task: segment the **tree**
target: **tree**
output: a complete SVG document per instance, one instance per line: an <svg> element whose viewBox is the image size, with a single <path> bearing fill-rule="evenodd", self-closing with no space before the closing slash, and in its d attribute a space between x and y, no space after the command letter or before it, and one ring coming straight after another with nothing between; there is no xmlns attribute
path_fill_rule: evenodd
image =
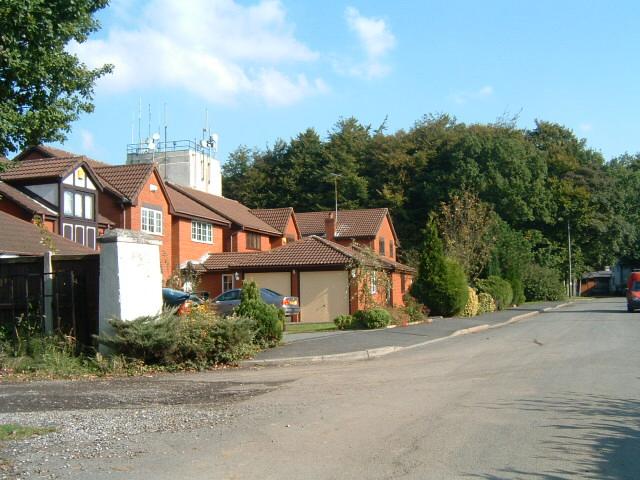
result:
<svg viewBox="0 0 640 480"><path fill-rule="evenodd" d="M468 298L468 288L463 269L455 260L445 257L442 242L438 235L436 224L434 220L430 219L425 230L424 242L420 257L417 276L411 287L411 294L419 301L427 305L431 311L437 315L450 316L461 312L465 306Z"/></svg>
<svg viewBox="0 0 640 480"><path fill-rule="evenodd" d="M71 125L81 113L94 111L92 101L95 80L113 70L110 64L91 70L67 49L70 42L82 43L100 27L93 15L108 4L108 0L77 0L73 3L66 0L0 0L0 24L2 28L0 35L0 154L16 151L29 145L50 141L64 141Z"/></svg>
<svg viewBox="0 0 640 480"><path fill-rule="evenodd" d="M466 191L459 195L455 195L448 204L442 204L438 218L438 226L444 241L446 255L453 258L461 265L470 281L474 282L483 270L490 258L493 245L492 228L496 221L490 205L484 203L473 193Z"/></svg>

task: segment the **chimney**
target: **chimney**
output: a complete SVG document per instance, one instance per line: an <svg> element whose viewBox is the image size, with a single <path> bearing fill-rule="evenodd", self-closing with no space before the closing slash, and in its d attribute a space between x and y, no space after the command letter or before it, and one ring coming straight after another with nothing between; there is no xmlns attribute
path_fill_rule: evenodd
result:
<svg viewBox="0 0 640 480"><path fill-rule="evenodd" d="M335 235L336 223L335 216L334 212L331 212L327 218L325 220L325 230L326 238L327 240L334 241Z"/></svg>

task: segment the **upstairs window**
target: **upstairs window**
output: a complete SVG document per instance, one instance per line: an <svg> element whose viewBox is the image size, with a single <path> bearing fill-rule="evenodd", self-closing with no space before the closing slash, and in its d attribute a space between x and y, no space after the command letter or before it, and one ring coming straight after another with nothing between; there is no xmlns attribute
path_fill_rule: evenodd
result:
<svg viewBox="0 0 640 480"><path fill-rule="evenodd" d="M379 251L380 255L385 255L385 240L382 236L379 240Z"/></svg>
<svg viewBox="0 0 640 480"><path fill-rule="evenodd" d="M212 244L213 242L213 228L212 224L203 222L196 221L192 221L191 226L191 236L192 240L196 242Z"/></svg>
<svg viewBox="0 0 640 480"><path fill-rule="evenodd" d="M95 218L94 195L71 191L72 190L65 190L63 194L63 211L65 216L81 218L92 220Z"/></svg>
<svg viewBox="0 0 640 480"><path fill-rule="evenodd" d="M157 235L162 235L162 211L144 207L142 208L141 229L144 232L149 233Z"/></svg>
<svg viewBox="0 0 640 480"><path fill-rule="evenodd" d="M247 249L256 250L260 250L261 245L260 236L260 235L255 233L249 232L247 232L246 237L246 247Z"/></svg>
<svg viewBox="0 0 640 480"><path fill-rule="evenodd" d="M393 259L394 258L394 242L392 241L390 241L389 248L389 257Z"/></svg>

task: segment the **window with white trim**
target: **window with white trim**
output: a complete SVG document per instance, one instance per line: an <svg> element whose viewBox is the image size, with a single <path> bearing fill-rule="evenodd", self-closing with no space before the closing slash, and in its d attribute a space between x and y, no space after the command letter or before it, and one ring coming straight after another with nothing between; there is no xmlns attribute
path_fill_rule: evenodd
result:
<svg viewBox="0 0 640 480"><path fill-rule="evenodd" d="M231 274L223 274L222 277L222 291L223 293L233 289L233 275Z"/></svg>
<svg viewBox="0 0 640 480"><path fill-rule="evenodd" d="M206 243L213 244L213 226L209 223L196 221L194 220L191 224L191 237L193 241L202 243Z"/></svg>
<svg viewBox="0 0 640 480"><path fill-rule="evenodd" d="M141 210L141 230L145 232L158 235L162 235L162 211L143 207Z"/></svg>
<svg viewBox="0 0 640 480"><path fill-rule="evenodd" d="M370 293L372 294L376 294L378 290L377 287L377 271L372 271L370 277Z"/></svg>

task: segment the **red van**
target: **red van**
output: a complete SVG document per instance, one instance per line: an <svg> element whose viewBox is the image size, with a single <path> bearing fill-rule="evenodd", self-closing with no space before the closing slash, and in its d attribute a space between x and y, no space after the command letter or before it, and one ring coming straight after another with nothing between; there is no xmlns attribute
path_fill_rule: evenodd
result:
<svg viewBox="0 0 640 480"><path fill-rule="evenodd" d="M627 300L627 308L628 312L633 312L636 308L640 308L640 271L634 271L629 275L627 282L626 296Z"/></svg>

